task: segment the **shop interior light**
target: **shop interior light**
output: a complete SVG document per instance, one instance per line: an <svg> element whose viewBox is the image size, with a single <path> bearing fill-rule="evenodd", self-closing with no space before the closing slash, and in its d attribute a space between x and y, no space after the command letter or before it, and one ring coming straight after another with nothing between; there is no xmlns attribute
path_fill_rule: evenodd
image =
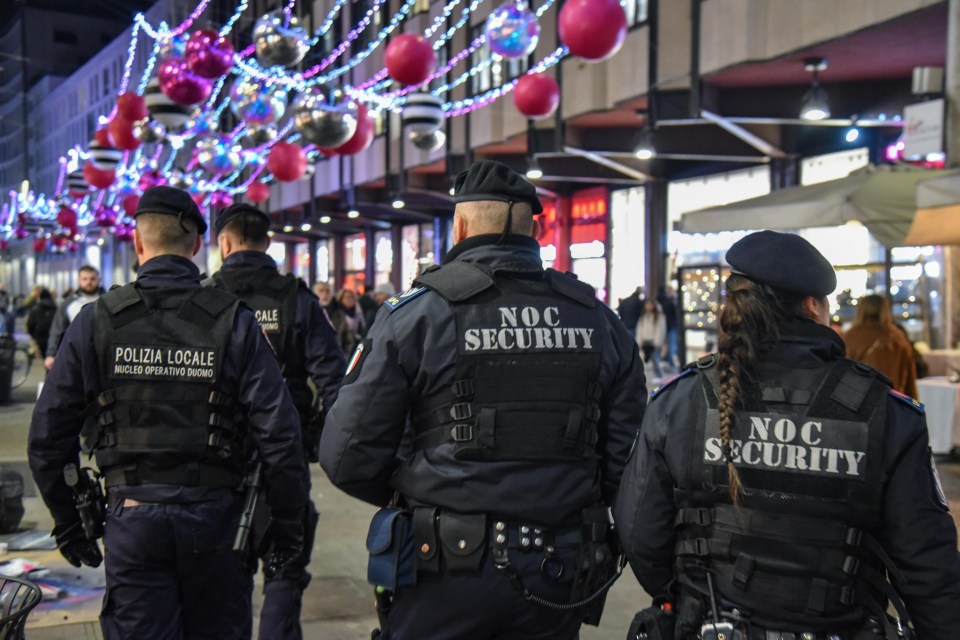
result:
<svg viewBox="0 0 960 640"><path fill-rule="evenodd" d="M805 95L801 103L800 118L804 120L817 121L829 118L831 114L826 92L820 85L818 81L819 73L827 68L827 59L820 57L804 59L804 69L813 74L812 85Z"/></svg>
<svg viewBox="0 0 960 640"><path fill-rule="evenodd" d="M284 233L289 233L293 231L294 229L295 228L291 225L286 225L282 228Z"/></svg>
<svg viewBox="0 0 960 640"><path fill-rule="evenodd" d="M391 206L395 209L401 209L406 206L404 200L399 196L395 196L391 202Z"/></svg>
<svg viewBox="0 0 960 640"><path fill-rule="evenodd" d="M310 223L309 223L304 222L300 227L302 231L307 232L305 231L310 231L312 227Z"/></svg>
<svg viewBox="0 0 960 640"><path fill-rule="evenodd" d="M329 224L331 221L331 217L327 215L325 215L320 217L320 222L323 224Z"/></svg>
<svg viewBox="0 0 960 640"><path fill-rule="evenodd" d="M544 173L535 156L530 159L525 175L528 180L537 180L543 177Z"/></svg>
<svg viewBox="0 0 960 640"><path fill-rule="evenodd" d="M347 216L348 218L353 219L357 218L361 215L359 211L355 209L352 209L348 211Z"/></svg>
<svg viewBox="0 0 960 640"><path fill-rule="evenodd" d="M859 129L856 127L852 127L846 131L845 139L848 143L852 143L856 141L859 137L860 133Z"/></svg>
<svg viewBox="0 0 960 640"><path fill-rule="evenodd" d="M635 157L641 160L648 160L653 158L656 154L656 150L653 141L652 130L646 125L641 131L634 152Z"/></svg>

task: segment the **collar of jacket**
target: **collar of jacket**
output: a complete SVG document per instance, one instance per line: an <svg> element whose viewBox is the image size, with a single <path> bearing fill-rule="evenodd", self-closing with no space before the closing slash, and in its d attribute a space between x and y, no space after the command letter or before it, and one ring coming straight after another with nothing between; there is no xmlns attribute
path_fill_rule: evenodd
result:
<svg viewBox="0 0 960 640"><path fill-rule="evenodd" d="M442 261L443 265L455 261L461 261L487 265L497 270L518 271L539 271L543 269L540 254L540 246L536 240L528 236L510 234L501 242L501 234L484 234L466 238L451 248Z"/></svg>
<svg viewBox="0 0 960 640"><path fill-rule="evenodd" d="M199 286L200 274L199 268L189 259L179 256L167 254L155 257L142 264L137 273L137 285L147 288L156 288L168 286L175 286L194 285Z"/></svg>
<svg viewBox="0 0 960 640"><path fill-rule="evenodd" d="M762 343L758 354L760 360L802 367L815 367L845 357L845 346L842 340L833 329L811 322L787 323L781 327L779 340Z"/></svg>
<svg viewBox="0 0 960 640"><path fill-rule="evenodd" d="M267 268L277 270L277 263L265 252L253 250L243 250L232 253L223 262L222 268L231 269L240 269L245 270Z"/></svg>

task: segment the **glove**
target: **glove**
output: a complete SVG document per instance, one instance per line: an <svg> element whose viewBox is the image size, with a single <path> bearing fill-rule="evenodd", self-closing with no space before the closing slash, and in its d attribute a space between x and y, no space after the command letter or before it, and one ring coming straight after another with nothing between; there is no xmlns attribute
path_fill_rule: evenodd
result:
<svg viewBox="0 0 960 640"><path fill-rule="evenodd" d="M270 579L274 578L301 556L303 551L304 537L302 522L298 520L271 519L262 546L266 546L266 552L263 556L264 565L263 570L265 578Z"/></svg>
<svg viewBox="0 0 960 640"><path fill-rule="evenodd" d="M79 568L81 564L97 568L104 560L96 540L90 540L86 535L79 521L68 525L58 525L52 530L57 542L58 548L63 556L72 565Z"/></svg>

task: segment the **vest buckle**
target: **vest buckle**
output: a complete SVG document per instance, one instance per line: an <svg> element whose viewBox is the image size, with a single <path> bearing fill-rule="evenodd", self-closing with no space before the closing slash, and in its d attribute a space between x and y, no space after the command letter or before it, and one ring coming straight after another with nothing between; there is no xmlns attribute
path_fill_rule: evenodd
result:
<svg viewBox="0 0 960 640"><path fill-rule="evenodd" d="M700 557L704 557L709 556L709 544L707 539L703 538L697 538L693 540L695 551L695 555Z"/></svg>
<svg viewBox="0 0 960 640"><path fill-rule="evenodd" d="M460 399L473 396L475 392L473 382L471 379L464 379L460 380L456 380L452 385L452 393L456 398Z"/></svg>
<svg viewBox="0 0 960 640"><path fill-rule="evenodd" d="M457 424L452 427L450 432L451 440L454 442L465 442L472 441L474 438L473 424Z"/></svg>
<svg viewBox="0 0 960 640"><path fill-rule="evenodd" d="M451 417L455 420L465 420L472 417L472 406L468 403L459 403L451 406L450 413Z"/></svg>
<svg viewBox="0 0 960 640"><path fill-rule="evenodd" d="M854 528L850 528L847 533L845 543L850 546L859 547L861 544L863 536L863 532L861 530Z"/></svg>
<svg viewBox="0 0 960 640"><path fill-rule="evenodd" d="M852 556L847 556L844 561L843 565L842 570L845 574L851 576L855 576L858 572L860 565L860 560Z"/></svg>

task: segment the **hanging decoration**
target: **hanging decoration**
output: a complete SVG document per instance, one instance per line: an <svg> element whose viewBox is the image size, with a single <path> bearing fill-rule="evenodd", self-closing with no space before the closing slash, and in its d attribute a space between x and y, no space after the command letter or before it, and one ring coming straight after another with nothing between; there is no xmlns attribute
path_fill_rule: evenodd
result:
<svg viewBox="0 0 960 640"><path fill-rule="evenodd" d="M518 80L513 93L514 103L519 112L528 117L535 119L548 117L554 113L559 106L560 98L560 87L552 77L542 73L535 73L523 76Z"/></svg>
<svg viewBox="0 0 960 640"><path fill-rule="evenodd" d="M396 82L406 85L418 85L425 82L436 66L436 55L432 46L420 35L405 33L397 36L389 42L385 52L385 62L388 75Z"/></svg>
<svg viewBox="0 0 960 640"><path fill-rule="evenodd" d="M357 125L355 133L347 142L340 146L333 149L333 154L346 155L353 155L361 152L367 149L372 143L375 136L375 123L364 106L360 105L358 109Z"/></svg>
<svg viewBox="0 0 960 640"><path fill-rule="evenodd" d="M186 61L181 57L171 57L163 60L158 68L157 74L160 90L176 104L187 106L195 105L207 99L211 94L213 86L209 80L194 73L188 66Z"/></svg>
<svg viewBox="0 0 960 640"><path fill-rule="evenodd" d="M258 204L265 202L269 199L270 192L270 188L267 184L260 182L252 182L247 188L246 197L251 203Z"/></svg>
<svg viewBox="0 0 960 640"><path fill-rule="evenodd" d="M570 54L591 61L601 61L613 56L621 47L627 35L627 18L619 0L566 0L559 13L558 22L559 38L569 48Z"/></svg>
<svg viewBox="0 0 960 640"><path fill-rule="evenodd" d="M186 42L184 57L187 64L192 72L204 78L215 79L227 74L233 66L234 46L226 36L221 36L217 31L210 29L202 29L194 32Z"/></svg>
<svg viewBox="0 0 960 640"><path fill-rule="evenodd" d="M298 180L303 174L306 168L307 158L302 148L298 144L285 142L277 142L268 154L267 167L276 179L283 182L290 182Z"/></svg>
<svg viewBox="0 0 960 640"><path fill-rule="evenodd" d="M144 119L149 115L146 103L143 97L134 93L127 92L120 95L117 101L117 111L119 115L129 121L138 121Z"/></svg>
<svg viewBox="0 0 960 640"><path fill-rule="evenodd" d="M139 147L142 142L133 132L133 123L117 113L107 126L110 139L116 148L126 151L131 151Z"/></svg>
<svg viewBox="0 0 960 640"><path fill-rule="evenodd" d="M300 62L305 56L309 50L307 32L300 24L298 19L287 11L279 10L261 16L257 21L254 27L253 35L256 57L261 64L268 67L277 66L293 66Z"/></svg>
<svg viewBox="0 0 960 640"><path fill-rule="evenodd" d="M144 93L144 97L150 116L156 121L164 125L168 131L177 131L190 120L192 108L178 104L165 95L160 88L159 78L153 78L147 85Z"/></svg>
<svg viewBox="0 0 960 640"><path fill-rule="evenodd" d="M89 153L91 162L97 169L106 170L114 170L124 156L122 151L108 144L104 145L101 141L105 138L109 139L105 130L99 130L89 145ZM98 135L102 133L105 135Z"/></svg>
<svg viewBox="0 0 960 640"><path fill-rule="evenodd" d="M245 135L243 141L247 146L256 147L268 144L278 138L278 132L275 126L268 125L261 127L248 127Z"/></svg>
<svg viewBox="0 0 960 640"><path fill-rule="evenodd" d="M539 40L540 26L537 20L537 16L520 0L513 0L502 4L491 12L486 21L484 31L490 50L494 53L507 58L518 58L528 55L534 51Z"/></svg>
<svg viewBox="0 0 960 640"><path fill-rule="evenodd" d="M98 227L105 228L113 227L117 222L117 212L113 209L109 207L101 205L96 211L94 215L94 222ZM137 199L137 203L139 200L139 196L128 196L128 198L132 197ZM124 201L124 206L126 209L126 204Z"/></svg>
<svg viewBox="0 0 960 640"><path fill-rule="evenodd" d="M230 108L232 113L249 125L260 126L271 124L280 120L286 110L287 100L287 92L283 87L269 85L264 81L245 79L237 82L231 92Z"/></svg>
<svg viewBox="0 0 960 640"><path fill-rule="evenodd" d="M147 143L157 143L162 141L166 134L166 128L163 124L145 118L134 123L132 130L133 135L142 142Z"/></svg>
<svg viewBox="0 0 960 640"><path fill-rule="evenodd" d="M69 194L75 198L81 198L87 195L89 191L89 186L85 178L82 170L76 170L69 173L66 182Z"/></svg>
<svg viewBox="0 0 960 640"><path fill-rule="evenodd" d="M335 148L345 143L353 136L357 129L358 113L356 104L350 101L343 101L336 105L327 103L322 95L308 91L297 98L292 106L294 127L309 142L323 148Z"/></svg>
<svg viewBox="0 0 960 640"><path fill-rule="evenodd" d="M435 130L428 133L423 133L411 132L411 140L415 147L422 150L431 152L436 151L443 147L446 141L446 136L444 132L439 130Z"/></svg>
<svg viewBox="0 0 960 640"><path fill-rule="evenodd" d="M443 100L429 93L410 93L406 97L401 116L402 126L413 134L431 134L439 129L444 121Z"/></svg>
<svg viewBox="0 0 960 640"><path fill-rule="evenodd" d="M214 138L208 138L199 142L196 147L196 159L203 169L214 174L226 174L237 170L242 165L241 150L240 145L234 142L227 135Z"/></svg>

